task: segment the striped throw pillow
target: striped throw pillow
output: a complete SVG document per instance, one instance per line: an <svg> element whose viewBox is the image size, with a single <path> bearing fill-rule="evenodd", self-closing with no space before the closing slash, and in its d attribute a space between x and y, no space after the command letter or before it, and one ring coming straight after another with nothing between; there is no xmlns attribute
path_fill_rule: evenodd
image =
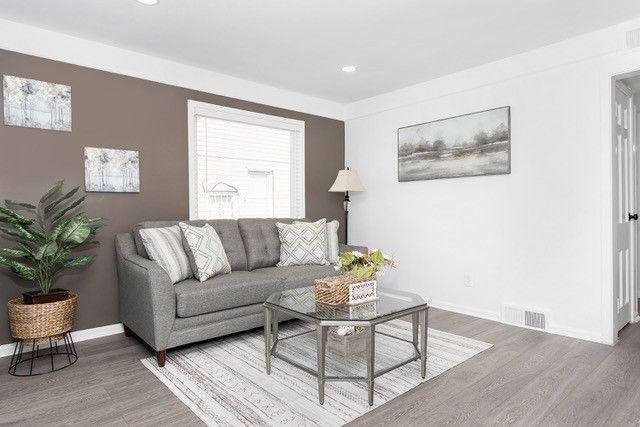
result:
<svg viewBox="0 0 640 427"><path fill-rule="evenodd" d="M149 256L149 258L159 264L167 273L174 284L193 276L189 261L182 244L182 234L178 225L169 227L140 229L140 234L145 248Z"/></svg>

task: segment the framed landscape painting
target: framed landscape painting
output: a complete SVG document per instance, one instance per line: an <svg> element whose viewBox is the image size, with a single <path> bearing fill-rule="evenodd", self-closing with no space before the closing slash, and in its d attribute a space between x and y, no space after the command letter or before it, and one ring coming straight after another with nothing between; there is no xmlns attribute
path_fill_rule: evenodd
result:
<svg viewBox="0 0 640 427"><path fill-rule="evenodd" d="M472 176L507 174L511 173L510 147L510 107L506 106L411 126L398 129L398 178L400 182Z"/></svg>
<svg viewBox="0 0 640 427"><path fill-rule="evenodd" d="M85 192L115 192L136 193L140 191L139 172L139 152L127 150L86 147L84 148L85 160Z"/></svg>

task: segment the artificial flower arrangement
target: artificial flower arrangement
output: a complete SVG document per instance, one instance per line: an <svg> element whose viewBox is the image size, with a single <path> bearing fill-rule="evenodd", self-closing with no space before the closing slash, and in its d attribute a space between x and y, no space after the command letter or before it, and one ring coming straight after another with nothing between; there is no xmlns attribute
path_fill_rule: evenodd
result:
<svg viewBox="0 0 640 427"><path fill-rule="evenodd" d="M394 259L390 256L386 254L379 249L371 249L367 254L357 251L353 251L343 252L339 254L339 259L335 269L347 274L362 278L374 278L383 275L386 270L394 267Z"/></svg>

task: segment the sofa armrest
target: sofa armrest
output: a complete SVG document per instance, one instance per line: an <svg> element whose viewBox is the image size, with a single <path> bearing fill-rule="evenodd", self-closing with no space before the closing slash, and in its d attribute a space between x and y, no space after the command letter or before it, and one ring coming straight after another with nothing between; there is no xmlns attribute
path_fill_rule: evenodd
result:
<svg viewBox="0 0 640 427"><path fill-rule="evenodd" d="M176 314L176 301L174 287L167 273L157 263L142 257L137 254L134 241L131 233L117 234L115 244L116 248L119 291L119 312L120 320L136 334L157 351L166 350Z"/></svg>
<svg viewBox="0 0 640 427"><path fill-rule="evenodd" d="M349 245L341 243L339 243L339 252L358 251L366 254L368 252L368 248L365 246Z"/></svg>

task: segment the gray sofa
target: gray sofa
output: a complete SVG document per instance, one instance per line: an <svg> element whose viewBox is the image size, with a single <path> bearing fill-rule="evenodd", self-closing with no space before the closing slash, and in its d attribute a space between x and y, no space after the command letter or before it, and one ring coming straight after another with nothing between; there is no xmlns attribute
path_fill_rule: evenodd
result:
<svg viewBox="0 0 640 427"><path fill-rule="evenodd" d="M198 227L210 223L220 237L232 269L230 274L217 276L202 283L192 278L172 285L166 272L156 263L149 260L139 233L140 228L166 227L178 224L178 221L156 221L137 224L131 233L118 234L115 239L119 287L119 315L127 336L134 333L155 350L159 366L164 366L167 349L263 326L263 303L273 292L312 285L316 278L338 274L333 266L312 265L283 267L275 267L280 257L280 243L275 222L291 223L293 219L242 219L236 220L185 221ZM340 250L365 250L367 248L341 245Z"/></svg>

